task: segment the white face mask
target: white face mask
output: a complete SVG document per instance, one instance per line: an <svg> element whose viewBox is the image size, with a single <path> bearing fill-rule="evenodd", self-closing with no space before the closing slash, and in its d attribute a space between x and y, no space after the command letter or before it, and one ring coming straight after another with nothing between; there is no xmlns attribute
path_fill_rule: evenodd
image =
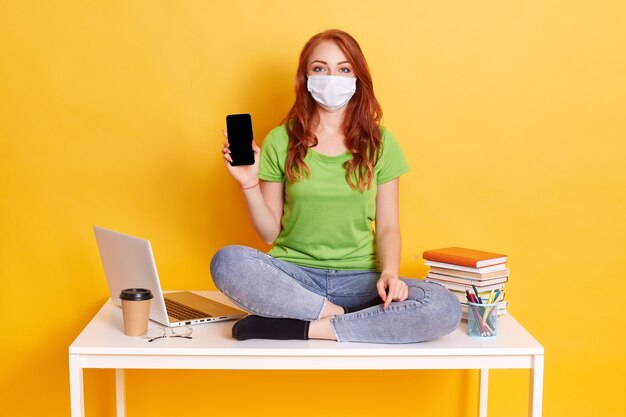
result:
<svg viewBox="0 0 626 417"><path fill-rule="evenodd" d="M356 91L356 78L350 77L326 75L319 76L315 75L308 76L307 89L315 100L324 107L333 110L340 109L346 105Z"/></svg>

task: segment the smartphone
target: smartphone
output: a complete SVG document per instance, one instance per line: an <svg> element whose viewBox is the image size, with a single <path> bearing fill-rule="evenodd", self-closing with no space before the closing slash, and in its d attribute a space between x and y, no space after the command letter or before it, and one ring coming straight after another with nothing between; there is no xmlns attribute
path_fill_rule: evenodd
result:
<svg viewBox="0 0 626 417"><path fill-rule="evenodd" d="M232 160L231 166L250 165L254 164L254 153L252 148L253 134L251 118L250 114L234 114L226 116L227 131L230 153Z"/></svg>

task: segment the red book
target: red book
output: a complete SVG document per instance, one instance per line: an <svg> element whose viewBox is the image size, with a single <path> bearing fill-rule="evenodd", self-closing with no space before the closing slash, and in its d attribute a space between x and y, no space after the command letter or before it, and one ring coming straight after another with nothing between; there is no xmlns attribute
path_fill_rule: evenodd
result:
<svg viewBox="0 0 626 417"><path fill-rule="evenodd" d="M502 254L488 252L458 247L450 247L439 249L426 251L422 254L424 259L430 261L458 265L473 268L481 268L494 265L504 264L507 260L507 256Z"/></svg>

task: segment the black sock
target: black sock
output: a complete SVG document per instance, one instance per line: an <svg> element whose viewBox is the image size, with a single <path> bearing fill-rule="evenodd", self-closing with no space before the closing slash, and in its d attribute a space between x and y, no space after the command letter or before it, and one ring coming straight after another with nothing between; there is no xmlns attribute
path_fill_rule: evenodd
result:
<svg viewBox="0 0 626 417"><path fill-rule="evenodd" d="M346 314L362 310L371 307L381 304L383 304L382 300L378 297L368 302L357 306L351 307L343 307L344 311L345 315Z"/></svg>
<svg viewBox="0 0 626 417"><path fill-rule="evenodd" d="M277 318L268 318L252 315L250 315L234 324L232 331L232 337L238 340L259 339L292 340L290 339L303 340L308 340L309 321L304 321L295 319Z"/></svg>

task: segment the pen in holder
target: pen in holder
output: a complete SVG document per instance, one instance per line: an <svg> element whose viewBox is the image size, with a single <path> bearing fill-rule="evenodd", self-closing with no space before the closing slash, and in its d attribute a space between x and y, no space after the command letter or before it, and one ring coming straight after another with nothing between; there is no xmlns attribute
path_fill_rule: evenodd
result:
<svg viewBox="0 0 626 417"><path fill-rule="evenodd" d="M487 304L468 302L468 335L471 337L493 337L497 335L497 325L498 305L497 303Z"/></svg>

